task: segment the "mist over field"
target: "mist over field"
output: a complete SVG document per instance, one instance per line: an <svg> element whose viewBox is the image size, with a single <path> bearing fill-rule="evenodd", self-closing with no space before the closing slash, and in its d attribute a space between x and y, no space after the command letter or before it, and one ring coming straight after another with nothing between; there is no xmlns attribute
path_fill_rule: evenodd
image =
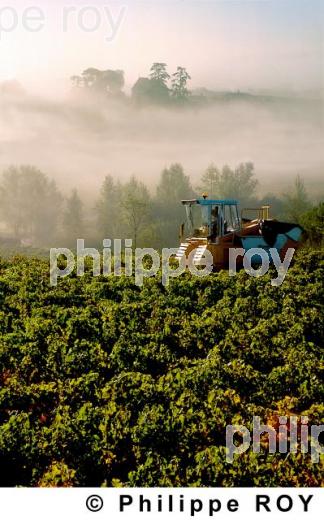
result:
<svg viewBox="0 0 324 520"><path fill-rule="evenodd" d="M213 101L202 105L183 108L141 107L134 106L129 99L121 102L76 96L71 94L64 100L56 101L50 98L32 96L12 84L5 84L0 91L0 170L4 169L10 165L28 164L35 165L56 181L61 191L66 193L76 186L83 197L90 200L95 196L105 176L109 174L121 181L127 181L133 174L151 188L155 188L161 170L171 163L177 162L182 164L186 173L190 175L193 185L197 184L202 173L212 161L218 166L226 164L235 167L239 162L252 161L255 166L256 175L260 182L259 189L261 194L267 192L280 193L287 189L297 174L302 175L310 195L317 197L323 190L324 153L324 121L323 100L298 97L284 97L248 95L241 93L220 93L215 95Z"/></svg>

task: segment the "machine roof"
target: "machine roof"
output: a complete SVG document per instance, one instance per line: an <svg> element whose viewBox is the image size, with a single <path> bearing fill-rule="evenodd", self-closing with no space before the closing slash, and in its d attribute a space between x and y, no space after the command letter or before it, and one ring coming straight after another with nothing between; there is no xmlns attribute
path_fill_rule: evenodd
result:
<svg viewBox="0 0 324 520"><path fill-rule="evenodd" d="M182 204L191 204L210 205L238 205L239 203L237 200L233 199L213 199L197 198L199 199L183 200L182 199Z"/></svg>

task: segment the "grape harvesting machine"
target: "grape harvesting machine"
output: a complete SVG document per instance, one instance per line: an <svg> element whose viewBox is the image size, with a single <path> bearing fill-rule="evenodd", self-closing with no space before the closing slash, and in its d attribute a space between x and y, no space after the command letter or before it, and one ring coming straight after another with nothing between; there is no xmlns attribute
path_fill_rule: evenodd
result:
<svg viewBox="0 0 324 520"><path fill-rule="evenodd" d="M186 223L180 226L180 246L175 257L180 261L185 257L187 258L193 251L193 265L200 265L206 250L212 252L214 269L218 270L229 266L229 249L234 248L240 248L245 252L253 248L265 250L271 257L269 249L273 248L277 250L281 259L284 259L288 248L296 249L300 246L303 233L303 229L297 224L281 222L270 217L270 206L263 206L259 208L246 208L239 214L239 201L232 199L217 200L209 199L205 194L200 198L182 201L186 211ZM242 258L237 257L238 266L242 262ZM257 254L254 258L257 264Z"/></svg>

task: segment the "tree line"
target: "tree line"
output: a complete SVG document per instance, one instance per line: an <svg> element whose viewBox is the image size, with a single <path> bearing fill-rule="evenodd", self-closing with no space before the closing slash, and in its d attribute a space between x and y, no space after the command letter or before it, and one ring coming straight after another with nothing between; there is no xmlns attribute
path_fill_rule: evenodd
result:
<svg viewBox="0 0 324 520"><path fill-rule="evenodd" d="M122 182L109 175L105 177L96 201L89 208L84 202L75 188L67 197L61 193L55 181L34 166L22 165L18 167L12 166L3 172L0 182L0 219L3 231L0 235L0 242L12 241L18 244L36 247L75 246L77 238L85 238L92 244L98 244L105 238L131 238L135 247L142 246L159 248L166 247L174 247L178 245L179 226L185 218L181 200L199 197L203 192L207 192L210 198L235 198L239 200L242 208L246 206L258 207L263 204L270 204L275 217L298 223L305 226L313 243L321 243L323 239L323 227L324 204L313 206L302 179L298 176L289 192L279 197L269 193L261 198L257 196L258 183L253 163L247 162L232 168L227 165L220 168L212 164L204 171L197 186L194 185L181 164L175 163L164 169L161 173L155 190L150 190L145 183L133 176L128 181Z"/></svg>
<svg viewBox="0 0 324 520"><path fill-rule="evenodd" d="M188 87L188 82L191 78L185 67L178 66L176 71L170 75L167 70L167 64L157 62L152 65L148 77L140 77L132 87L131 98L138 104L157 104L180 103L187 102L190 95ZM121 100L125 100L126 96L123 90L125 84L124 71L120 70L99 70L95 68L88 68L79 75L75 75L70 78L75 89L82 92Z"/></svg>

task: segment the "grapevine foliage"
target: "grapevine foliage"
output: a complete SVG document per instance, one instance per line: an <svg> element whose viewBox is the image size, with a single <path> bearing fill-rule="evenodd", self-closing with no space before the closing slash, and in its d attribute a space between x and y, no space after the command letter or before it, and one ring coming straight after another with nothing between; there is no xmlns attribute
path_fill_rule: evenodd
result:
<svg viewBox="0 0 324 520"><path fill-rule="evenodd" d="M132 278L121 277L93 278L89 270L83 278L73 276L61 280L57 288L49 287L49 263L44 260L18 257L0 262L0 486L319 486L324 463L313 464L308 454L270 455L264 442L260 454L248 450L229 464L225 457L225 429L227 424L241 424L251 428L253 414L270 424L278 414L307 415L314 424L320 423L323 416L323 362L321 349L323 342L323 260L319 251L306 251L300 253L281 287L271 287L274 272L257 279L241 272L233 279L225 271L200 279L185 274L163 287L157 277L146 280L142 288L136 287Z"/></svg>

